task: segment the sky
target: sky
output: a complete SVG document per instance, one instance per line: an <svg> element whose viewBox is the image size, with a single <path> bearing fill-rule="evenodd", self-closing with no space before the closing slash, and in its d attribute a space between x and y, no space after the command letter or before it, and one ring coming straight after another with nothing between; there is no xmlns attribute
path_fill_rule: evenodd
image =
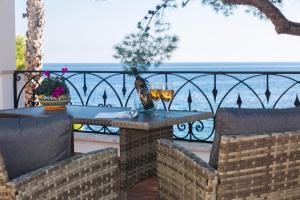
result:
<svg viewBox="0 0 300 200"><path fill-rule="evenodd" d="M278 35L270 21L260 20L250 14L245 13L243 7L235 11L234 15L226 17L213 11L211 7L202 5L199 0L193 0L187 7L166 13L168 18L172 25L171 32L177 35L180 40L177 49L168 62L290 62L300 62L300 36ZM44 34L44 62L49 63L94 63L119 62L112 57L115 45L121 42L124 36L136 30L136 23L146 14L149 9L153 9L160 0L49 0L45 0L45 12L46 22ZM26 8L26 0L16 0L16 35L25 35L27 21L21 17ZM282 11L289 19L300 22L300 0L286 0Z"/></svg>

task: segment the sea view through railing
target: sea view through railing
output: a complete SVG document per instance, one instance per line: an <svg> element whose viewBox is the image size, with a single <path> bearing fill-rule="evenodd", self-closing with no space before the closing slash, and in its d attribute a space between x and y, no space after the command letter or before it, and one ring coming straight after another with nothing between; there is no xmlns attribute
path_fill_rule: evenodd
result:
<svg viewBox="0 0 300 200"><path fill-rule="evenodd" d="M172 83L175 90L175 95L170 105L170 110L210 111L216 113L217 109L221 107L264 108L283 108L299 106L300 102L298 98L300 91L300 63L192 63L174 63L161 66L140 74L150 83ZM128 75L128 72L123 71L120 64L58 64L45 64L43 70L51 70L53 75L60 75L60 71L61 67L68 67L69 71L65 76L70 90L72 99L71 105L132 107L134 100L134 77ZM174 126L174 138L180 140L207 142L211 142L214 134L214 119L213 119ZM24 76L30 75L30 72L16 71L14 75L15 77L15 106L18 107L22 101L23 87L26 83L22 82ZM88 126L84 125L78 131L111 134L118 134L118 129L110 127L104 127ZM166 109L166 105L160 100L157 104L157 109ZM33 79L38 79L40 72Z"/></svg>

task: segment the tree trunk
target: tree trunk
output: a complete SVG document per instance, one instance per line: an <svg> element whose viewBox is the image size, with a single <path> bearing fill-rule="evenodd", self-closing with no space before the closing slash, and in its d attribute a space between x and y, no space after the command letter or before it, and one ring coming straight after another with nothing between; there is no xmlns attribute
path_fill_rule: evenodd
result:
<svg viewBox="0 0 300 200"><path fill-rule="evenodd" d="M291 35L300 36L300 24L299 22L295 22L288 20L280 10L269 0L223 0L224 3L235 5L242 5L251 6L256 8L260 11L265 14L268 19L272 22L275 27L276 32L279 34L287 34Z"/></svg>
<svg viewBox="0 0 300 200"><path fill-rule="evenodd" d="M42 68L42 55L43 57L42 51L43 33L45 21L44 16L44 4L43 0L27 0L27 7L28 29L26 35L26 71L40 71ZM38 86L40 78L40 73L28 72L25 76L25 85L26 83L25 92L25 106L28 107L32 106L37 105L37 100L34 90Z"/></svg>

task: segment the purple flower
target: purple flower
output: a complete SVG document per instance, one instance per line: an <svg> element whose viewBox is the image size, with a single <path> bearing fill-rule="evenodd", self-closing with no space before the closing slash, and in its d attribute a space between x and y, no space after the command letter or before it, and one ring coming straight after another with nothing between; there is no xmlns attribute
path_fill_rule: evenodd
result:
<svg viewBox="0 0 300 200"><path fill-rule="evenodd" d="M52 93L52 97L58 98L60 96L59 93L58 93L54 91Z"/></svg>
<svg viewBox="0 0 300 200"><path fill-rule="evenodd" d="M62 75L64 75L68 70L68 68L67 67L63 67L62 70Z"/></svg>
<svg viewBox="0 0 300 200"><path fill-rule="evenodd" d="M43 71L43 75L45 75L47 77L51 76L50 75L50 71L48 70L44 72Z"/></svg>
<svg viewBox="0 0 300 200"><path fill-rule="evenodd" d="M57 98L62 94L65 92L65 88L61 86L59 87L57 87L53 90L52 95L53 97Z"/></svg>

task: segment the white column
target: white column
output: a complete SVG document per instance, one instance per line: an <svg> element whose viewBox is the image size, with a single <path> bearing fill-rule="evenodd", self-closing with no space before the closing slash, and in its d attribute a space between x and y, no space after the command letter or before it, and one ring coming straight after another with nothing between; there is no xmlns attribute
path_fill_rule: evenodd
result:
<svg viewBox="0 0 300 200"><path fill-rule="evenodd" d="M13 108L13 72L16 68L15 33L15 0L0 0L0 59L0 109Z"/></svg>

